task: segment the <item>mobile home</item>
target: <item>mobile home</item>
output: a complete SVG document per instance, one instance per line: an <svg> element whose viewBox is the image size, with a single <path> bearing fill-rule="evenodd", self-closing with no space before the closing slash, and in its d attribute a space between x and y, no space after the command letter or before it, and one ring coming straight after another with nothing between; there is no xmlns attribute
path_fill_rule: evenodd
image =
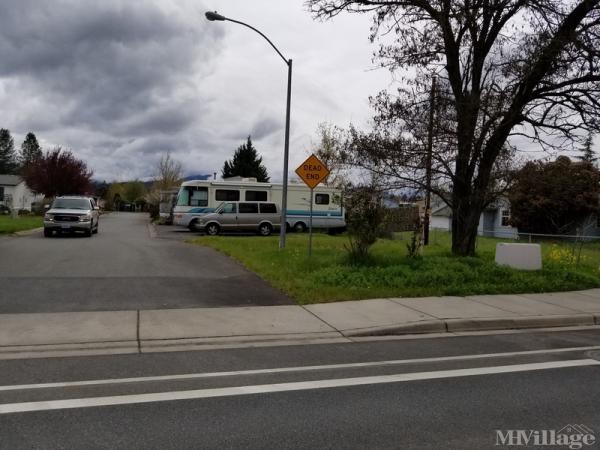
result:
<svg viewBox="0 0 600 450"><path fill-rule="evenodd" d="M173 211L175 224L187 227L194 228L194 220L202 215L214 211L217 206L225 201L266 201L273 202L281 206L282 192L282 184L272 183L261 183L251 178L238 178L219 181L193 180L182 183L177 196L177 201ZM313 189L313 228L337 229L345 227L345 214L342 194L339 189L324 186ZM287 211L287 226L296 231L303 231L308 228L310 207L310 189L302 184L291 182L288 186Z"/></svg>

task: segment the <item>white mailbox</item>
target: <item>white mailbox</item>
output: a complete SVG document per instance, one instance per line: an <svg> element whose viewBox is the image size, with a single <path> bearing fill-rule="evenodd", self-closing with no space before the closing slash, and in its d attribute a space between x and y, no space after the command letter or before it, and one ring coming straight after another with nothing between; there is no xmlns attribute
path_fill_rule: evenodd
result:
<svg viewBox="0 0 600 450"><path fill-rule="evenodd" d="M512 268L524 270L540 270L542 267L541 252L541 248L539 244L502 243L498 243L496 249L495 262L500 265L508 266Z"/></svg>

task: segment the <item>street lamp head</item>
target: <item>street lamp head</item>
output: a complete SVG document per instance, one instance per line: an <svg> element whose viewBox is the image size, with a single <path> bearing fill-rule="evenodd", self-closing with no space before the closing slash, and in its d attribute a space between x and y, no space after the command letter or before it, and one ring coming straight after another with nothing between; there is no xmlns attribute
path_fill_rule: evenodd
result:
<svg viewBox="0 0 600 450"><path fill-rule="evenodd" d="M210 21L225 21L226 19L227 18L219 14L215 11L216 12L211 12L209 11L205 13L205 15L206 19Z"/></svg>

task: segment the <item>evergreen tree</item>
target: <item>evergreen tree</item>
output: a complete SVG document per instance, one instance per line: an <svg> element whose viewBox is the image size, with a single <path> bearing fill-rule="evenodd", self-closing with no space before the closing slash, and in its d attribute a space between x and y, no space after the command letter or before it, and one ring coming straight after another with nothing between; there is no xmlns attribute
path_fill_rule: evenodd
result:
<svg viewBox="0 0 600 450"><path fill-rule="evenodd" d="M20 163L22 167L24 167L29 164L40 159L43 155L42 150L40 146L34 133L29 132L26 137L21 146Z"/></svg>
<svg viewBox="0 0 600 450"><path fill-rule="evenodd" d="M0 174L15 174L18 168L17 157L14 148L14 141L8 129L0 129Z"/></svg>
<svg viewBox="0 0 600 450"><path fill-rule="evenodd" d="M588 162L595 165L598 160L596 153L592 149L592 145L593 137L591 133L589 133L584 145L580 150L581 154L577 157L582 161Z"/></svg>
<svg viewBox="0 0 600 450"><path fill-rule="evenodd" d="M263 164L262 166L262 157L259 157L257 151L253 145L250 136L247 137L247 142L239 147L235 152L232 160L225 161L222 171L223 178L227 178L236 176L247 177L252 177L256 178L258 182L268 182L269 178L267 170Z"/></svg>

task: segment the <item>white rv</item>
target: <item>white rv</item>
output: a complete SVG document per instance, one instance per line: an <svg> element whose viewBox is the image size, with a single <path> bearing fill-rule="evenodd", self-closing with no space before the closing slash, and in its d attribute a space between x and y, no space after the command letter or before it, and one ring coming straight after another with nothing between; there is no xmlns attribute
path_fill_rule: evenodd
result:
<svg viewBox="0 0 600 450"><path fill-rule="evenodd" d="M272 183L261 183L252 178L237 178L218 181L195 180L183 182L178 192L176 204L173 211L175 225L187 227L195 230L198 218L205 214L212 212L223 202L250 201L273 202L281 206L282 190L282 184ZM322 186L314 189L313 196L313 227L333 230L345 228L345 214L341 190L329 187ZM296 231L300 232L308 229L310 206L310 189L302 183L289 183L288 188L287 211L287 227Z"/></svg>

